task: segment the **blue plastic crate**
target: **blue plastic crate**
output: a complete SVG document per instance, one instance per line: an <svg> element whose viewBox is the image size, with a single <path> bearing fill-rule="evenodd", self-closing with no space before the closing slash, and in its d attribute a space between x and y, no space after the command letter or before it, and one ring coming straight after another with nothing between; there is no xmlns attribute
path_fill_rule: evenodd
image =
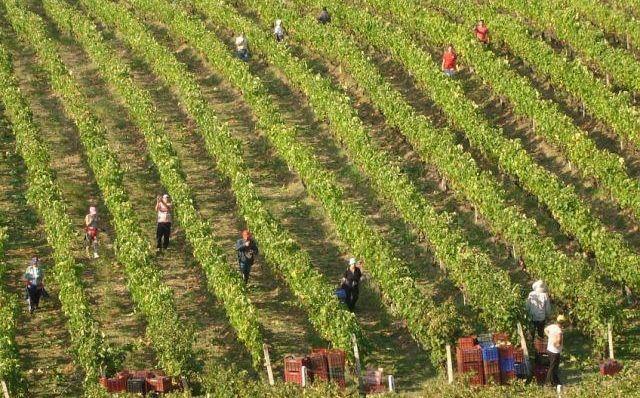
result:
<svg viewBox="0 0 640 398"><path fill-rule="evenodd" d="M492 344L490 345L485 345L481 346L482 351L483 361L489 362L490 361L497 361L499 358L499 353L497 347L494 347L496 346Z"/></svg>
<svg viewBox="0 0 640 398"><path fill-rule="evenodd" d="M514 370L517 376L517 377L521 378L526 376L526 368L524 363L514 363Z"/></svg>
<svg viewBox="0 0 640 398"><path fill-rule="evenodd" d="M514 371L514 368L515 362L514 358L504 358L500 360L500 370L503 372L509 372Z"/></svg>

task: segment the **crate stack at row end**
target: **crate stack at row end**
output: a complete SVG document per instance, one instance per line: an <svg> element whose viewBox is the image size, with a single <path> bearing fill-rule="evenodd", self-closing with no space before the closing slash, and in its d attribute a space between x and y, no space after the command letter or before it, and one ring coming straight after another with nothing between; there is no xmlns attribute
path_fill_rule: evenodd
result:
<svg viewBox="0 0 640 398"><path fill-rule="evenodd" d="M473 336L459 338L456 350L457 365L459 373L471 373L470 384L476 385L508 383L516 378L516 376L526 377L525 371L521 374L517 370L524 370L522 350L511 345L507 335L502 333L484 334L477 337Z"/></svg>
<svg viewBox="0 0 640 398"><path fill-rule="evenodd" d="M535 360L534 371L534 376L538 384L544 384L546 379L549 367L549 358L547 352L547 343L548 341L546 337L542 338L537 336L534 339Z"/></svg>
<svg viewBox="0 0 640 398"><path fill-rule="evenodd" d="M346 363L345 351L333 349L313 349L310 355L306 356L297 356L289 355L285 357L284 361L285 369L284 376L285 382L291 382L301 385L305 385L317 381L335 382L343 389L346 385L345 373ZM307 375L303 374L303 366Z"/></svg>

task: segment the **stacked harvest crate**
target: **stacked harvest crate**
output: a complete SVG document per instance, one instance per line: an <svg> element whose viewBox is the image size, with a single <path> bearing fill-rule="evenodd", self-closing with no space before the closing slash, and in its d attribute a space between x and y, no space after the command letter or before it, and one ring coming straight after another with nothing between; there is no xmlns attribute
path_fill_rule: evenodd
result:
<svg viewBox="0 0 640 398"><path fill-rule="evenodd" d="M459 372L472 375L469 380L472 385L484 385L484 371L481 346L477 344L476 336L462 337L458 341L458 345L456 348L457 367Z"/></svg>
<svg viewBox="0 0 640 398"><path fill-rule="evenodd" d="M336 383L343 389L346 385L345 373L346 363L345 351L334 349L313 349L310 355L306 356L294 356L290 355L285 357L285 371L284 375L285 381L303 385L303 380L305 377L305 384L315 381L331 381ZM303 376L303 366L307 373Z"/></svg>
<svg viewBox="0 0 640 398"><path fill-rule="evenodd" d="M113 378L101 377L99 382L109 393L128 392L145 394L148 392L163 393L167 393L180 388L179 384L173 382L171 378L166 376L164 372L160 371L154 371L144 370L131 372L126 370L119 372Z"/></svg>
<svg viewBox="0 0 640 398"><path fill-rule="evenodd" d="M535 360L534 374L536 381L540 384L544 384L548 371L549 367L549 359L548 355L546 351L547 343L547 338L541 338L537 336L534 338Z"/></svg>
<svg viewBox="0 0 640 398"><path fill-rule="evenodd" d="M522 350L513 346L509 341L509 336L503 333L485 334L460 338L456 350L456 355L458 371L462 373L471 373L470 383L474 385L497 384L506 384L515 379L517 375L517 370L521 371L522 377L526 377Z"/></svg>

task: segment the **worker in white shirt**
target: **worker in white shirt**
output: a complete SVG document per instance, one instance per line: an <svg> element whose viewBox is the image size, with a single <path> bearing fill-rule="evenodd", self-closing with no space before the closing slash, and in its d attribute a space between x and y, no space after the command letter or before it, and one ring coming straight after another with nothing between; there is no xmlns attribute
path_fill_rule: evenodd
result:
<svg viewBox="0 0 640 398"><path fill-rule="evenodd" d="M527 297L526 306L527 311L529 314L533 323L534 329L533 335L537 334L538 338L543 338L545 325L547 319L551 313L551 305L549 295L547 292L546 286L542 280L537 280L532 286L532 290Z"/></svg>
<svg viewBox="0 0 640 398"><path fill-rule="evenodd" d="M246 62L249 58L248 41L244 33L235 38L236 52L237 55L239 59Z"/></svg>
<svg viewBox="0 0 640 398"><path fill-rule="evenodd" d="M277 42L280 42L284 40L285 36L285 32L284 28L282 24L282 20L278 18L275 22L274 31L274 35Z"/></svg>
<svg viewBox="0 0 640 398"><path fill-rule="evenodd" d="M169 195L165 194L158 197L155 208L157 215L157 228L156 232L157 246L157 252L168 249L171 232L172 214L171 215L172 206Z"/></svg>
<svg viewBox="0 0 640 398"><path fill-rule="evenodd" d="M547 383L552 386L556 386L561 385L559 374L559 368L562 350L563 350L563 332L562 325L566 322L566 318L562 315L558 315L555 323L551 324L544 329L544 332L548 339L547 349L547 353L549 357L549 367L546 380Z"/></svg>

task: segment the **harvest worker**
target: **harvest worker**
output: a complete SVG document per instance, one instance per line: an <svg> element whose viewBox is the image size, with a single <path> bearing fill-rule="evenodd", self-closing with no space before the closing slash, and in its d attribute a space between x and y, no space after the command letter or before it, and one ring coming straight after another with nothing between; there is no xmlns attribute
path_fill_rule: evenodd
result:
<svg viewBox="0 0 640 398"><path fill-rule="evenodd" d="M489 31L483 20L479 20L474 30L474 33L479 42L483 43L484 44L488 44L489 42Z"/></svg>
<svg viewBox="0 0 640 398"><path fill-rule="evenodd" d="M90 206L89 212L85 217L85 248L87 256L90 256L90 248L93 247L93 257L98 259L98 241L97 237L99 232L98 225L99 217L98 219L97 208L94 206Z"/></svg>
<svg viewBox="0 0 640 398"><path fill-rule="evenodd" d="M317 21L322 24L330 23L331 21L331 17L329 13L328 12L326 7L323 7L321 12L317 18Z"/></svg>
<svg viewBox="0 0 640 398"><path fill-rule="evenodd" d="M245 285L248 283L250 272L256 257L259 253L258 247L249 230L246 229L242 231L241 239L238 240L235 247L237 252L239 268L244 280Z"/></svg>
<svg viewBox="0 0 640 398"><path fill-rule="evenodd" d="M282 25L282 20L278 18L275 22L274 31L274 35L277 42L280 42L284 40L285 35L285 31Z"/></svg>
<svg viewBox="0 0 640 398"><path fill-rule="evenodd" d="M453 46L450 43L447 48L443 54L441 67L443 72L449 77L453 76L457 70L457 55L454 50Z"/></svg>
<svg viewBox="0 0 640 398"><path fill-rule="evenodd" d="M534 328L537 333L538 337L543 338L544 336L544 329L546 320L551 312L550 298L546 290L546 286L542 280L539 280L532 284L532 290L529 294L526 303L526 308L532 319Z"/></svg>
<svg viewBox="0 0 640 398"><path fill-rule="evenodd" d="M345 272L342 279L342 289L344 289L346 293L345 301L350 311L354 311L356 302L357 302L359 295L359 287L362 276L361 263L354 258L349 258L349 268Z"/></svg>
<svg viewBox="0 0 640 398"><path fill-rule="evenodd" d="M155 209L157 213L157 228L156 232L157 246L157 252L168 249L171 232L172 214L171 216L172 203L170 202L169 195L165 194L157 198Z"/></svg>
<svg viewBox="0 0 640 398"><path fill-rule="evenodd" d="M235 38L236 52L237 55L239 59L246 62L249 58L248 41L244 33Z"/></svg>
<svg viewBox="0 0 640 398"><path fill-rule="evenodd" d="M24 276L26 283L26 288L28 295L29 312L32 313L38 308L40 299L44 290L44 286L43 282L44 278L44 272L40 267L40 259L36 256L31 259L30 263L25 272Z"/></svg>
<svg viewBox="0 0 640 398"><path fill-rule="evenodd" d="M544 333L548 336L547 352L550 362L546 380L547 383L552 386L556 386L561 385L559 374L559 370L560 358L563 347L563 334L562 325L565 323L566 319L563 315L558 315L555 323L548 326L544 329Z"/></svg>

